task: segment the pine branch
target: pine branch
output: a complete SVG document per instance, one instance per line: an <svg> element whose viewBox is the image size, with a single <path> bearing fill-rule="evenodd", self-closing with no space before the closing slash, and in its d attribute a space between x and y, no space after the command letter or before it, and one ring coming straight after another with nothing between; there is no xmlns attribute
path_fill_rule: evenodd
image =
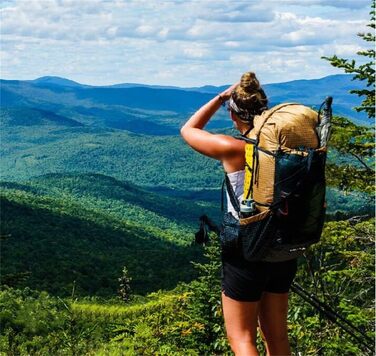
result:
<svg viewBox="0 0 376 356"><path fill-rule="evenodd" d="M366 170L370 172L374 172L374 170L367 165L358 155L352 152L349 153L356 158L366 169Z"/></svg>

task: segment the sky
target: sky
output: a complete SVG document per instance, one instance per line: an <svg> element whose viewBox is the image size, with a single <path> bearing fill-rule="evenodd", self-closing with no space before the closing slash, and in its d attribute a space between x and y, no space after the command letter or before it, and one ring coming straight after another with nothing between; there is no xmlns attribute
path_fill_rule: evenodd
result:
<svg viewBox="0 0 376 356"><path fill-rule="evenodd" d="M355 53L363 48L366 43L356 33L367 31L371 0L249 0L245 1L213 0L179 0L173 1L137 0L0 0L1 21L0 30L0 78L26 80L44 76L60 76L86 84L97 85L107 85L119 83L136 83L179 86L184 87L208 85L221 85L236 82L244 71L254 71L262 83L284 82L297 79L313 79L344 72L333 67L320 57L336 54L344 58L358 58Z"/></svg>

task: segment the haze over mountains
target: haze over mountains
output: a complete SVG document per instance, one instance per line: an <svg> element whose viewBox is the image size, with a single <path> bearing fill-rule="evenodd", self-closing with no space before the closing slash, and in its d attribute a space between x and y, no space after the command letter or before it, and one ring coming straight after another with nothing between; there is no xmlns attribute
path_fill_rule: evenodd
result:
<svg viewBox="0 0 376 356"><path fill-rule="evenodd" d="M38 110L39 123L43 115L47 121L51 119L51 115L59 115L63 121L71 120L77 121L76 125L84 125L122 129L133 132L151 135L171 135L178 134L178 129L191 113L227 86L207 86L192 88L183 88L126 83L100 87L81 84L64 78L54 77L42 77L31 81L1 80L1 105L3 109L2 122L9 124L16 121L19 126L24 119L24 125L30 125L30 109ZM265 84L264 88L269 98L270 106L283 102L299 102L317 108L327 95L334 96L334 113L347 117L361 124L368 124L366 117L363 113L358 113L352 108L360 103L360 99L355 95L349 94L349 90L362 87L360 82L352 82L352 75L335 75L313 80L300 80L283 83ZM220 110L210 124L210 128L222 128L231 126L226 110ZM20 110L25 110L24 116ZM70 121L71 126L75 124Z"/></svg>
<svg viewBox="0 0 376 356"><path fill-rule="evenodd" d="M208 190L219 188L222 169L217 163L194 152L182 142L178 130L192 113L225 87L208 86L193 88L162 87L137 84L120 84L108 87L90 86L59 77L43 77L30 81L0 80L1 107L0 122L2 129L2 150L1 159L3 179L18 181L45 174L75 172L84 173L95 172L143 186L156 187L161 190L178 189L185 195L186 190ZM360 102L358 97L347 92L351 89L359 87L359 82L353 82L350 75L336 75L314 80L302 80L276 84L268 84L264 87L270 99L270 106L281 102L298 101L317 108L328 94L334 97L334 112L351 118L358 123L369 124L362 114L357 113L351 108ZM211 129L229 130L232 125L225 108L221 108L207 126ZM232 135L236 132L226 131Z"/></svg>

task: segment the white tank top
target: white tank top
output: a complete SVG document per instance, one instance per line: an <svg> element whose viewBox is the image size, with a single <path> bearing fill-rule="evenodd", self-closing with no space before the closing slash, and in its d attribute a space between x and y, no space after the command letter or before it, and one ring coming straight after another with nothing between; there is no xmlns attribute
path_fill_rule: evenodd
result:
<svg viewBox="0 0 376 356"><path fill-rule="evenodd" d="M234 192L239 202L240 203L243 199L244 184L244 180L245 170L241 170L236 172L228 173L227 175L229 179ZM227 201L227 211L232 213L234 217L239 218L238 214L235 210L232 205L227 191L226 195Z"/></svg>

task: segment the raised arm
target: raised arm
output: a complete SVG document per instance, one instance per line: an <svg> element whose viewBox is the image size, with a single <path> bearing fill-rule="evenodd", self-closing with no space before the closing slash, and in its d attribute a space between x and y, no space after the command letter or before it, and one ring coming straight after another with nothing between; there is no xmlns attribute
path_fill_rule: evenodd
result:
<svg viewBox="0 0 376 356"><path fill-rule="evenodd" d="M194 114L191 117L184 125L181 129L181 134L185 141L195 150L205 155L222 161L230 156L239 152L239 144L236 139L226 135L212 134L204 130L203 129L207 123L223 103L229 99L232 91L238 83L236 83L212 99L204 105Z"/></svg>

